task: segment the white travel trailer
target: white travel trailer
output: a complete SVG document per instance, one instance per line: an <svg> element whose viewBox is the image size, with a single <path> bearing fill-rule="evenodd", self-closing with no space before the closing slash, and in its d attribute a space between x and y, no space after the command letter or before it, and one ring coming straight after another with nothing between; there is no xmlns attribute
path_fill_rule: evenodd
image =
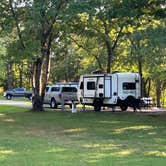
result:
<svg viewBox="0 0 166 166"><path fill-rule="evenodd" d="M82 104L86 105L90 105L94 106L94 110L96 111L100 111L102 106L106 106L111 107L116 106L120 106L121 110L123 111L127 110L128 106L133 107L135 111L137 107L138 109L140 104L141 89L141 85L140 77L138 73L122 72L110 74L94 74L82 75L80 78L79 82L79 86L77 94L78 99Z"/></svg>

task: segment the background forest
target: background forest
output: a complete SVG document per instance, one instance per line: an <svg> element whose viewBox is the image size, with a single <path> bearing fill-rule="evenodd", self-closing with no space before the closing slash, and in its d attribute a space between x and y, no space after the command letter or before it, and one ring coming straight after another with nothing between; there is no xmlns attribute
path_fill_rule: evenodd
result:
<svg viewBox="0 0 166 166"><path fill-rule="evenodd" d="M139 72L142 78L142 96L152 96L158 107L166 104L166 32L166 4L165 0L69 0L5 0L1 0L0 7L0 85L2 90L11 89L15 87L24 87L29 90L41 83L45 83L37 88L36 94L42 95L46 84L50 84L63 81L78 81L81 74L90 73L98 68L108 73L118 71L122 71Z"/></svg>

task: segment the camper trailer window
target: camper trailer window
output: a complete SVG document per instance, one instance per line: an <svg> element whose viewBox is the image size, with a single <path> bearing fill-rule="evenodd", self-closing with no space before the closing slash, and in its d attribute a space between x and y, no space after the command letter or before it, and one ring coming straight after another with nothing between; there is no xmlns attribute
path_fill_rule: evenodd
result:
<svg viewBox="0 0 166 166"><path fill-rule="evenodd" d="M95 90L95 82L87 82L87 90Z"/></svg>
<svg viewBox="0 0 166 166"><path fill-rule="evenodd" d="M51 90L51 92L57 92L61 89L58 87L52 87Z"/></svg>
<svg viewBox="0 0 166 166"><path fill-rule="evenodd" d="M136 84L134 83L129 83L125 82L124 84L123 82L123 90L135 90L136 88Z"/></svg>
<svg viewBox="0 0 166 166"><path fill-rule="evenodd" d="M103 88L103 84L99 84L99 88L102 89Z"/></svg>

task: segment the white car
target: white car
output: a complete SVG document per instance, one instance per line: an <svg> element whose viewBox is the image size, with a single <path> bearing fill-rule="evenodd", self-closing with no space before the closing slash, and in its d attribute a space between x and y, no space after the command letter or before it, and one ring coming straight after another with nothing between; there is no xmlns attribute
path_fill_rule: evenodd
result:
<svg viewBox="0 0 166 166"><path fill-rule="evenodd" d="M46 87L46 90L44 98L44 104L49 104L51 108L57 108L57 106L62 104L63 101L65 105L70 105L70 106L72 105L72 101L75 101L76 104L78 102L77 97L77 93L78 83L72 82L74 83L58 83L54 85L50 85Z"/></svg>

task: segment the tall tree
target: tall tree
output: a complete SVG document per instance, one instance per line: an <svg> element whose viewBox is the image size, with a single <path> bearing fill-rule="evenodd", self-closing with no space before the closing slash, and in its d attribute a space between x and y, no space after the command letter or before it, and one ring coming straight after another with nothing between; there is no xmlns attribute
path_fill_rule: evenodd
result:
<svg viewBox="0 0 166 166"><path fill-rule="evenodd" d="M58 35L59 31L56 31L55 23L60 20L58 20L59 16L63 13L65 8L68 1L66 0L33 0L35 1L26 0L22 2L18 1L9 0L9 4L11 13L16 26L20 47L20 49L29 52L29 51L26 44L25 44L27 40L24 32L28 32L21 29L29 29L29 31L28 35L33 39L35 40L33 42L36 46L35 41L39 41L37 42L40 43L39 49L36 49L34 58L34 85L33 83L34 89L34 95L33 110L42 111L43 109L43 99L48 78L49 70L50 59L51 47L53 40L58 37ZM24 17L21 17L22 11L24 11Z"/></svg>
<svg viewBox="0 0 166 166"><path fill-rule="evenodd" d="M33 22L32 22L36 32L36 37L39 39L40 43L40 52L38 56L36 57L34 71L34 95L33 110L42 111L43 109L43 101L47 82L49 73L50 57L51 52L51 48L53 40L57 38L60 31L56 31L56 22L58 22L59 17L64 11L68 1L66 0L58 0L60 1L54 0L34 0L32 6L31 18Z"/></svg>

